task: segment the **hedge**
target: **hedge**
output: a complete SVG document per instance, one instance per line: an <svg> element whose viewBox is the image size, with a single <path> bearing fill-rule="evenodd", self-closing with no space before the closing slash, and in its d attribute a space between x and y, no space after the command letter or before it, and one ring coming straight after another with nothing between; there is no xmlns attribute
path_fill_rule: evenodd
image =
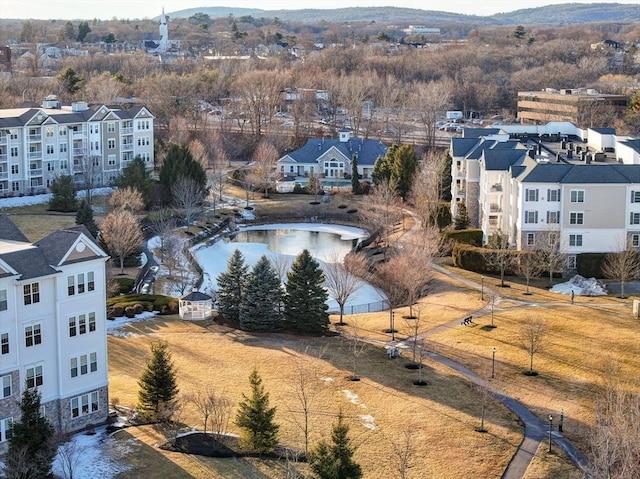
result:
<svg viewBox="0 0 640 479"><path fill-rule="evenodd" d="M135 281L133 278L115 278L115 282L117 282L119 287L118 292L118 294L126 294L132 291L133 287L134 287Z"/></svg>
<svg viewBox="0 0 640 479"><path fill-rule="evenodd" d="M156 311L162 314L173 314L178 312L178 299L169 296L159 295L131 294L129 295L119 296L107 299L106 305L108 312L113 317L121 316L126 313L127 308L132 308L135 314L140 314L136 311Z"/></svg>
<svg viewBox="0 0 640 479"><path fill-rule="evenodd" d="M453 265L471 271L479 273L498 273L501 272L494 267L489 267L485 257L490 254L492 250L488 248L483 248L460 243L454 246L452 253ZM513 275L515 266L517 259L521 252L516 250L508 250L508 254L513 255L514 259L513 263L514 267L505 271L506 275Z"/></svg>
<svg viewBox="0 0 640 479"><path fill-rule="evenodd" d="M476 246L480 246L482 242L483 233L481 229L466 229L464 230L454 230L446 231L442 234L446 240L451 240L455 243L460 244L460 243L465 244Z"/></svg>
<svg viewBox="0 0 640 479"><path fill-rule="evenodd" d="M606 257L606 253L583 253L576 255L576 267L579 274L584 277L589 278L593 277L597 278L601 278L604 276L601 269L604 263Z"/></svg>

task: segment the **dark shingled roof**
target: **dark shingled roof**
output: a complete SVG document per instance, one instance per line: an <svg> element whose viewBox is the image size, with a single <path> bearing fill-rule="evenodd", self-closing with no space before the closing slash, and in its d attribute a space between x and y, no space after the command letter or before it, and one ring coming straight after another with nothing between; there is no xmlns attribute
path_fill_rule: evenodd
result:
<svg viewBox="0 0 640 479"><path fill-rule="evenodd" d="M483 159L485 170L503 171L507 171L511 166L521 164L528 154L528 150L518 149L488 149L483 151Z"/></svg>
<svg viewBox="0 0 640 479"><path fill-rule="evenodd" d="M42 251L36 247L29 247L16 251L0 254L0 258L20 274L20 280L28 279L50 275L56 273L56 270L50 266L48 261Z"/></svg>
<svg viewBox="0 0 640 479"><path fill-rule="evenodd" d="M451 144L451 153L453 157L463 157L467 155L480 141L476 138L453 138Z"/></svg>
<svg viewBox="0 0 640 479"><path fill-rule="evenodd" d="M640 183L640 165L624 165L618 164L592 165L581 165L559 164L548 163L537 165L521 182L553 183L576 184L623 184Z"/></svg>
<svg viewBox="0 0 640 479"><path fill-rule="evenodd" d="M597 128L591 128L589 129L593 131L602 134L615 134L615 129L613 128L599 127Z"/></svg>
<svg viewBox="0 0 640 479"><path fill-rule="evenodd" d="M184 295L179 299L186 301L205 301L210 300L213 298L212 297L204 293L197 291L193 291L189 293Z"/></svg>
<svg viewBox="0 0 640 479"><path fill-rule="evenodd" d="M640 139L629 139L631 140L627 140L620 142L628 146L638 153L640 153Z"/></svg>
<svg viewBox="0 0 640 479"><path fill-rule="evenodd" d="M309 139L305 145L287 155L297 163L311 163L334 147L337 150L350 162L353 154L357 154L357 161L359 166L367 165L372 166L378 158L384 156L387 151L387 146L377 140L352 137L347 142L342 142L337 139Z"/></svg>
<svg viewBox="0 0 640 479"><path fill-rule="evenodd" d="M60 265L63 258L67 254L78 237L83 233L97 248L97 245L84 225L81 225L56 231L39 241L36 246L40 247L50 264L55 265Z"/></svg>
<svg viewBox="0 0 640 479"><path fill-rule="evenodd" d="M498 128L464 128L462 134L463 138L479 138L500 133L501 130Z"/></svg>
<svg viewBox="0 0 640 479"><path fill-rule="evenodd" d="M6 214L0 214L0 240L13 241L29 243L28 239L9 218Z"/></svg>

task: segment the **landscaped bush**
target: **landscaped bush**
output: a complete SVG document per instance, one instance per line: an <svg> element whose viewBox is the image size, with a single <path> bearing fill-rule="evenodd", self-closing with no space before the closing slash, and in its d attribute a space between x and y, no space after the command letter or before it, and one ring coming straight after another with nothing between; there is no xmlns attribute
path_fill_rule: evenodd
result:
<svg viewBox="0 0 640 479"><path fill-rule="evenodd" d="M576 267L579 274L587 278L595 277L596 278L602 278L603 274L601 269L605 260L606 254L604 253L584 253L576 255Z"/></svg>
<svg viewBox="0 0 640 479"><path fill-rule="evenodd" d="M449 203L440 203L437 214L437 223L439 228L444 228L452 223L451 208ZM481 244L481 238L477 245Z"/></svg>
<svg viewBox="0 0 640 479"><path fill-rule="evenodd" d="M135 282L136 281L132 278L114 278L115 282L117 283L119 288L118 290L118 294L124 294L129 293L133 289Z"/></svg>
<svg viewBox="0 0 640 479"><path fill-rule="evenodd" d="M454 246L452 253L452 258L454 266L455 266L468 270L480 273L485 272L486 268L485 260L483 255L484 249L462 243L459 243Z"/></svg>
<svg viewBox="0 0 640 479"><path fill-rule="evenodd" d="M128 318L133 318L135 315L135 308L132 306L126 306L128 307L124 308L125 316Z"/></svg>
<svg viewBox="0 0 640 479"><path fill-rule="evenodd" d="M122 308L122 312L114 317L122 316L124 313L124 308L131 307L135 309L136 305L143 309L139 312L145 311L157 311L161 314L173 314L178 312L178 303L176 299L170 296L158 295L131 294L107 299L107 309L117 307Z"/></svg>
<svg viewBox="0 0 640 479"><path fill-rule="evenodd" d="M140 314L144 311L144 308L142 304L138 303L133 306L135 315Z"/></svg>
<svg viewBox="0 0 640 479"><path fill-rule="evenodd" d="M443 233L444 239L451 240L457 244L466 244L476 246L482 245L482 238L483 234L481 229L466 229L464 230L453 230L447 231Z"/></svg>

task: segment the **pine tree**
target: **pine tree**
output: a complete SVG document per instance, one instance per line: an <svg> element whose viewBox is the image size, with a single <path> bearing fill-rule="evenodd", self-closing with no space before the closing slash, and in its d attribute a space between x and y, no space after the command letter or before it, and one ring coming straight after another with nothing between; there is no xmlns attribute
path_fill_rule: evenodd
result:
<svg viewBox="0 0 640 479"><path fill-rule="evenodd" d="M186 179L193 180L199 189L206 190L207 179L206 174L201 164L193 158L193 156L187 146L172 144L168 149L159 172L159 181L162 188L162 199L164 204L171 204L174 202L173 193L173 188L176 182Z"/></svg>
<svg viewBox="0 0 640 479"><path fill-rule="evenodd" d="M56 450L53 440L54 428L46 418L41 415L41 396L38 390L25 388L19 406L21 413L20 420L13 423L5 467L6 478L49 478L53 477L51 469Z"/></svg>
<svg viewBox="0 0 640 479"><path fill-rule="evenodd" d="M129 187L135 188L142 196L146 207L150 206L152 199L152 195L155 183L155 181L151 176L151 170L147 169L144 160L138 155L123 169L121 175L117 178L115 183L118 188L123 190Z"/></svg>
<svg viewBox="0 0 640 479"><path fill-rule="evenodd" d="M358 195L362 194L362 186L360 183L359 178L358 167L357 156L355 153L352 157L352 164L351 162L352 169L351 176L352 192L354 195Z"/></svg>
<svg viewBox="0 0 640 479"><path fill-rule="evenodd" d="M273 331L277 329L280 318L280 307L283 297L283 293L280 278L267 257L263 255L258 261L247 278L240 309L239 320L241 329L249 331Z"/></svg>
<svg viewBox="0 0 640 479"><path fill-rule="evenodd" d="M163 342L151 344L152 357L147 363L146 369L142 374L138 382L140 388L138 392L138 408L145 419L152 420L156 420L160 419L160 413L167 411L171 411L178 393L178 389L176 381L176 373L171 358L171 354L168 349L168 345Z"/></svg>
<svg viewBox="0 0 640 479"><path fill-rule="evenodd" d="M309 462L313 471L317 474L320 479L358 479L362 477L362 471L360 465L353 461L354 448L348 436L349 427L344 422L341 411L338 416L338 422L334 424L331 437L332 441L330 445L322 440L310 454Z"/></svg>
<svg viewBox="0 0 640 479"><path fill-rule="evenodd" d="M277 436L280 426L274 423L274 419L276 408L269 408L269 394L265 392L260 376L255 368L249 376L251 388L251 394L248 398L244 393L236 417L235 424L242 429L241 440L242 445L260 454L268 453L274 450L277 444Z"/></svg>
<svg viewBox="0 0 640 479"><path fill-rule="evenodd" d="M454 220L454 230L463 230L469 227L469 220L468 213L465 202L459 202L456 216Z"/></svg>
<svg viewBox="0 0 640 479"><path fill-rule="evenodd" d="M287 321L287 326L294 331L305 333L322 333L327 329L329 322L327 311L328 307L326 303L329 295L324 287L324 274L317 261L310 255L309 251L305 249L297 257L287 275L284 316Z"/></svg>
<svg viewBox="0 0 640 479"><path fill-rule="evenodd" d="M376 159L372 172L372 180L375 186L387 181L391 181L392 177L392 166L393 162L392 159L399 146L394 144L389 147L384 157L380 157Z"/></svg>
<svg viewBox="0 0 640 479"><path fill-rule="evenodd" d="M392 159L392 179L396 194L405 200L411 189L418 166L418 161L412 145L403 145L394 152Z"/></svg>
<svg viewBox="0 0 640 479"><path fill-rule="evenodd" d="M76 217L75 221L77 225L84 225L95 238L98 232L98 227L94 219L93 212L92 208L86 200L82 199L79 204L78 209L76 213Z"/></svg>
<svg viewBox="0 0 640 479"><path fill-rule="evenodd" d="M238 321L248 272L248 267L245 263L244 256L237 248L227 262L227 270L219 275L217 279L218 287L217 295L218 311L227 319L234 321Z"/></svg>
<svg viewBox="0 0 640 479"><path fill-rule="evenodd" d="M52 196L49 202L49 209L54 211L67 212L76 211L77 207L76 191L73 179L70 175L62 175L54 179L50 187L52 194Z"/></svg>

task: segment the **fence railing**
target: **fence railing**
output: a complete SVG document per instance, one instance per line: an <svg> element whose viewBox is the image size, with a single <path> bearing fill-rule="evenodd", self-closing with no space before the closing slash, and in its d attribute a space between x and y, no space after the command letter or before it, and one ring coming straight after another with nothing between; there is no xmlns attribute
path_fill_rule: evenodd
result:
<svg viewBox="0 0 640 479"><path fill-rule="evenodd" d="M344 309L344 314L350 315L355 314L359 314L377 312L384 311L388 309L388 304L384 301L378 301L374 302L356 305L346 305ZM339 309L335 309L331 308L328 312L331 314L339 314Z"/></svg>

